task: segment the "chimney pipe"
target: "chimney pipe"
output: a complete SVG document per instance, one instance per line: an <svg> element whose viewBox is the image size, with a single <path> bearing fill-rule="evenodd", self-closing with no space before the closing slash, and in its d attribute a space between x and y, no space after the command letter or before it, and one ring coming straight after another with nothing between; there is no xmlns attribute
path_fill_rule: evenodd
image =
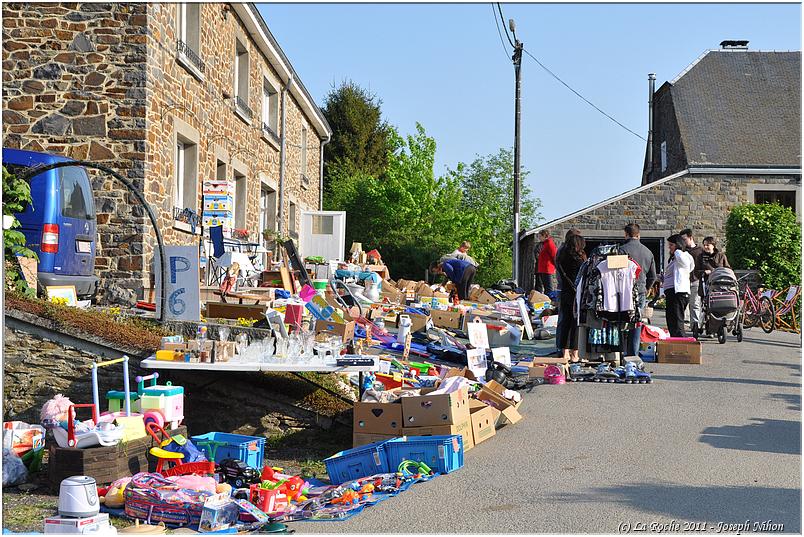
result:
<svg viewBox="0 0 804 537"><path fill-rule="evenodd" d="M648 135L647 144L648 148L647 155L648 162L647 163L647 182L651 182L653 178L653 117L654 105L653 103L655 87L655 73L649 73L649 100Z"/></svg>

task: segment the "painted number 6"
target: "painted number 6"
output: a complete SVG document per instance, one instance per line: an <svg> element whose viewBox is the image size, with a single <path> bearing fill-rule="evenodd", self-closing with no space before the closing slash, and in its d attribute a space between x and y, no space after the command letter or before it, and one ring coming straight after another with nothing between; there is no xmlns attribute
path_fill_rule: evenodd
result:
<svg viewBox="0 0 804 537"><path fill-rule="evenodd" d="M186 308L186 303L177 296L185 293L186 289L184 288L180 288L171 293L168 302L170 310L173 315L181 315L185 312Z"/></svg>

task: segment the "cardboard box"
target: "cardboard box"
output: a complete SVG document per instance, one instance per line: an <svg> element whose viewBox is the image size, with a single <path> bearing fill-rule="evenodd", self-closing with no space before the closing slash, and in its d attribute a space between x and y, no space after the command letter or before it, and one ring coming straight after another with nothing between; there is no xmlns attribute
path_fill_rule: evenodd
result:
<svg viewBox="0 0 804 537"><path fill-rule="evenodd" d="M379 403L355 402L353 410L353 434L362 433L379 434L401 436L403 424L403 413L402 406L399 402L391 403Z"/></svg>
<svg viewBox="0 0 804 537"><path fill-rule="evenodd" d="M405 427L402 431L404 436L428 436L451 435L461 435L463 440L463 448L465 452L474 447L472 422L470 417L468 417L457 424L437 426L413 427Z"/></svg>
<svg viewBox="0 0 804 537"><path fill-rule="evenodd" d="M660 363L683 364L702 364L701 349L701 343L697 341L693 342L681 342L677 341L659 340L656 346L656 361Z"/></svg>
<svg viewBox="0 0 804 537"><path fill-rule="evenodd" d="M450 368L447 372L444 377L445 378L460 376L464 377L470 380L477 381L476 377L472 371L466 367L461 368L463 369L455 368Z"/></svg>
<svg viewBox="0 0 804 537"><path fill-rule="evenodd" d="M432 320L430 315L424 315L409 313L411 314L407 314L411 319L411 332L415 332L420 330L425 329Z"/></svg>
<svg viewBox="0 0 804 537"><path fill-rule="evenodd" d="M498 301L497 299L485 289L480 288L474 295L470 292L470 300L475 301L480 304L492 304Z"/></svg>
<svg viewBox="0 0 804 537"><path fill-rule="evenodd" d="M449 311L434 309L432 309L430 313L434 324L436 327L445 328L451 328L458 329L462 328L463 316L461 312L455 311Z"/></svg>
<svg viewBox="0 0 804 537"><path fill-rule="evenodd" d="M219 302L207 302L206 307L206 318L221 318L234 319L243 318L255 320L264 319L264 314L267 309L267 305L253 305L235 304Z"/></svg>
<svg viewBox="0 0 804 537"><path fill-rule="evenodd" d="M495 429L499 411L478 400L470 399L470 418L473 436L473 442L476 445L490 438L496 434Z"/></svg>
<svg viewBox="0 0 804 537"><path fill-rule="evenodd" d="M44 521L44 534L104 534L111 531L108 513L100 513L90 517L79 518L60 516L47 517Z"/></svg>
<svg viewBox="0 0 804 537"><path fill-rule="evenodd" d="M363 433L353 432L353 447L357 447L368 444L392 439L398 437L398 435L390 434Z"/></svg>
<svg viewBox="0 0 804 537"><path fill-rule="evenodd" d="M463 389L448 394L428 395L436 389L423 389L420 396L402 398L402 413L405 427L419 427L457 424L469 418L468 391Z"/></svg>
<svg viewBox="0 0 804 537"><path fill-rule="evenodd" d="M317 334L323 332L341 336L343 342L347 342L352 340L354 336L355 325L355 321L348 321L345 323L340 323L328 321L317 320L315 326L315 331Z"/></svg>
<svg viewBox="0 0 804 537"><path fill-rule="evenodd" d="M522 417L517 410L519 403L515 403L507 399L501 395L504 388L494 381L491 381L482 387L476 396L478 400L500 411L496 424L497 427L507 423L514 424L521 420Z"/></svg>

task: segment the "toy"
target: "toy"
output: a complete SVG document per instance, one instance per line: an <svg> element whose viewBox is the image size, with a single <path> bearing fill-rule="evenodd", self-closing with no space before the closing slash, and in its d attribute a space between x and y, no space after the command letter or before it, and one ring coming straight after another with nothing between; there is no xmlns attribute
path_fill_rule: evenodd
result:
<svg viewBox="0 0 804 537"><path fill-rule="evenodd" d="M416 478L422 475L432 475L433 473L432 469L427 465L425 463L411 460L403 460L399 465L396 473L404 479ZM415 473L410 471L410 466L417 470Z"/></svg>
<svg viewBox="0 0 804 537"><path fill-rule="evenodd" d="M139 401L140 410L143 414L143 418L146 425L150 422L154 422L161 427L168 423L172 429L177 428L183 419L184 397L183 387L173 385L169 382L164 386L155 384L160 374L154 373L148 376L136 376L137 392L140 396ZM152 384L148 387L144 386L146 380L151 380Z"/></svg>
<svg viewBox="0 0 804 537"><path fill-rule="evenodd" d="M98 492L100 503L106 505L106 507L115 509L123 507L124 503L124 496L125 488L131 480L131 477L124 477L112 483L109 487L103 488L99 488Z"/></svg>
<svg viewBox="0 0 804 537"><path fill-rule="evenodd" d="M158 459L155 472L167 476L171 476L195 473L201 473L211 475L215 473L215 466L213 462L207 461L203 454L187 439L182 435L172 436L156 423L151 422L146 425L147 432L160 446L149 449L149 453ZM165 464L173 462L173 467L168 469L164 468Z"/></svg>
<svg viewBox="0 0 804 537"><path fill-rule="evenodd" d="M83 404L77 405L73 404L68 407L66 425L60 422L58 426L53 427L52 432L60 448L85 448L99 445L106 446L114 446L121 440L124 431L123 427L116 426L110 423L98 423L97 408L94 404ZM92 414L91 426L88 422L78 422L75 418L75 408L92 408Z"/></svg>
<svg viewBox="0 0 804 537"><path fill-rule="evenodd" d="M241 488L249 484L259 484L261 481L259 472L255 469L248 466L242 461L237 459L223 459L217 466L216 471L221 477L221 481L225 481L235 488Z"/></svg>
<svg viewBox="0 0 804 537"><path fill-rule="evenodd" d="M128 361L129 357L125 355L121 358L102 362L95 362L91 364L92 383L93 403L96 408L96 414L100 414L98 387L98 378L97 374L98 368L112 365L123 362L123 379L124 387L123 394L129 395L122 397L125 416L131 416L131 393L129 389Z"/></svg>
<svg viewBox="0 0 804 537"><path fill-rule="evenodd" d="M57 426L59 422L66 421L68 416L68 408L74 404L70 399L60 394L58 394L44 404L40 413L40 423L47 428Z"/></svg>

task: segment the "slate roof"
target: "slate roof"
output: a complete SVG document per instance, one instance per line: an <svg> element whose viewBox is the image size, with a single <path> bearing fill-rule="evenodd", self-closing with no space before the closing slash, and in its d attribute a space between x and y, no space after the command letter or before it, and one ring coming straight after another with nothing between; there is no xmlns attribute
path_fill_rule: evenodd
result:
<svg viewBox="0 0 804 537"><path fill-rule="evenodd" d="M705 54L685 72L672 82L671 91L681 135L689 166L801 167L801 52L730 51L714 50Z"/></svg>

